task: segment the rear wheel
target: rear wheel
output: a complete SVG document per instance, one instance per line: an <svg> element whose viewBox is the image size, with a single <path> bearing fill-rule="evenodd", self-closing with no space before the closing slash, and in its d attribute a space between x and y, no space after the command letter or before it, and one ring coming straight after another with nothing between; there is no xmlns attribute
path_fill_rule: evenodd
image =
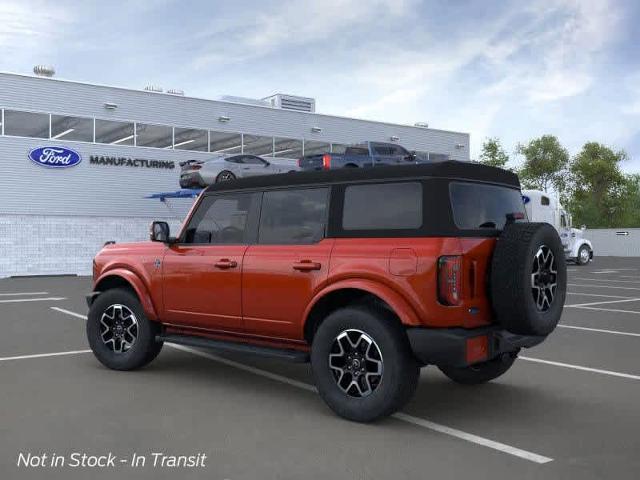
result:
<svg viewBox="0 0 640 480"><path fill-rule="evenodd" d="M328 316L321 324L313 340L311 355L312 370L321 397L334 412L343 417L353 421L368 422L390 415L402 407L411 397L416 390L419 374L419 366L413 357L405 334L395 318L384 312L375 310L368 306L354 306L337 310Z"/></svg>
<svg viewBox="0 0 640 480"><path fill-rule="evenodd" d="M590 250L588 246L587 245L583 245L579 248L576 260L576 261L578 265L585 265L589 263L590 257Z"/></svg>
<svg viewBox="0 0 640 480"><path fill-rule="evenodd" d="M89 311L87 323L87 336L89 344L96 358L103 364L109 368L117 370L133 370L144 366L153 360L159 353L163 345L162 342L156 342L156 336L160 331L160 325L147 319L138 299L134 293L127 289L118 288L106 291L98 296L94 301Z"/></svg>
<svg viewBox="0 0 640 480"><path fill-rule="evenodd" d="M233 173L227 170L223 170L216 178L216 183L219 183L234 180L236 177Z"/></svg>
<svg viewBox="0 0 640 480"><path fill-rule="evenodd" d="M439 366L440 371L454 382L465 385L473 385L485 383L497 378L507 372L513 364L516 358L516 353L512 354L505 354L497 358L481 363L464 367L453 367Z"/></svg>

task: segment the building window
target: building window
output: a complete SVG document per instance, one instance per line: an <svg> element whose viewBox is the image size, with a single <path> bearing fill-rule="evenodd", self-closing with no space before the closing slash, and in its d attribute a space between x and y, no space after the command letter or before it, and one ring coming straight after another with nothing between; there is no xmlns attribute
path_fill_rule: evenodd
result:
<svg viewBox="0 0 640 480"><path fill-rule="evenodd" d="M550 205L550 201L549 197L543 196L541 198L541 205L544 206L548 206Z"/></svg>
<svg viewBox="0 0 640 480"><path fill-rule="evenodd" d="M160 125L136 123L136 145L144 147L165 148L171 148L173 144L173 128L168 126Z"/></svg>
<svg viewBox="0 0 640 480"><path fill-rule="evenodd" d="M450 160L450 156L448 154L428 153L428 158L430 162L442 162Z"/></svg>
<svg viewBox="0 0 640 480"><path fill-rule="evenodd" d="M268 137L244 134L243 137L243 153L264 156L273 156L273 137Z"/></svg>
<svg viewBox="0 0 640 480"><path fill-rule="evenodd" d="M95 119L95 142L100 143L118 145L134 145L134 124L131 122L125 122Z"/></svg>
<svg viewBox="0 0 640 480"><path fill-rule="evenodd" d="M208 151L208 132L204 130L184 128L178 128L176 127L174 131L174 149L199 151L206 152Z"/></svg>
<svg viewBox="0 0 640 480"><path fill-rule="evenodd" d="M304 140L304 155L321 155L325 153L329 153L331 150L331 146L329 143L310 140Z"/></svg>
<svg viewBox="0 0 640 480"><path fill-rule="evenodd" d="M340 154L344 154L348 146L343 144L331 144L331 153Z"/></svg>
<svg viewBox="0 0 640 480"><path fill-rule="evenodd" d="M93 142L93 119L77 117L56 115L51 115L51 139L57 139L78 141Z"/></svg>
<svg viewBox="0 0 640 480"><path fill-rule="evenodd" d="M297 159L302 156L302 152L303 144L302 140L282 138L277 138L277 136L274 140L274 157L283 158Z"/></svg>
<svg viewBox="0 0 640 480"><path fill-rule="evenodd" d="M39 138L49 138L50 116L47 114L19 111L11 110L4 110L4 135Z"/></svg>
<svg viewBox="0 0 640 480"><path fill-rule="evenodd" d="M209 131L210 153L231 154L238 154L242 152L242 135L236 133Z"/></svg>

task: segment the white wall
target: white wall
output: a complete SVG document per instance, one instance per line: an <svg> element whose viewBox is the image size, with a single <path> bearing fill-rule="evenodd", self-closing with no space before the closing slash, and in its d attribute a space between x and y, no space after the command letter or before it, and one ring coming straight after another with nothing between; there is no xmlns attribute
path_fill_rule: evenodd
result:
<svg viewBox="0 0 640 480"><path fill-rule="evenodd" d="M611 256L634 257L640 256L640 228L619 228L617 229L590 229L586 230L584 237L592 241L594 252L594 256ZM624 235L625 232L629 234Z"/></svg>

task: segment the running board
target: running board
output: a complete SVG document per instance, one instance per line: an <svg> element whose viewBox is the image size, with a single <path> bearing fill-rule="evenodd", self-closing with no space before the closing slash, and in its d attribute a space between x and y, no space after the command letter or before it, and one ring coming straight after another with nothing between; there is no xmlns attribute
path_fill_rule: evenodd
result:
<svg viewBox="0 0 640 480"><path fill-rule="evenodd" d="M245 343L216 340L202 337L179 335L158 335L155 340L177 344L229 352L245 353L284 360L296 363L304 363L309 362L309 353L291 349L283 349L252 345Z"/></svg>

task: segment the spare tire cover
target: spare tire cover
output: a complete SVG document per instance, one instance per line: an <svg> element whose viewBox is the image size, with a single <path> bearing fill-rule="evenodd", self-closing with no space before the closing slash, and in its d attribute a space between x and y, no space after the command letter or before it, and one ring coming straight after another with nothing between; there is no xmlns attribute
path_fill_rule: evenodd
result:
<svg viewBox="0 0 640 480"><path fill-rule="evenodd" d="M547 335L553 331L558 323L565 303L567 275L565 255L561 241L557 232L551 225L544 223L513 223L506 226L497 241L492 261L490 277L491 300L497 320L505 329L513 333L525 335Z"/></svg>

